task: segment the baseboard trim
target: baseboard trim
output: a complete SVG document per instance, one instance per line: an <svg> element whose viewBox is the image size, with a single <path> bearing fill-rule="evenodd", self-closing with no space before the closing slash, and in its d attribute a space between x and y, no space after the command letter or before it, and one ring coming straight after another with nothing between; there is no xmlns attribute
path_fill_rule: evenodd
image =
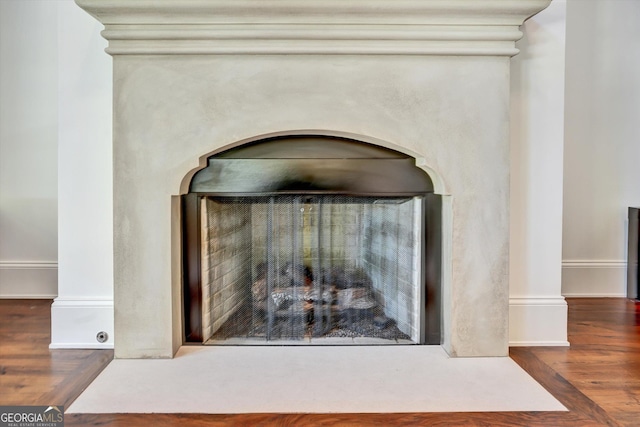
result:
<svg viewBox="0 0 640 427"><path fill-rule="evenodd" d="M566 302L563 296L530 296L532 297L524 296L513 296L509 298L509 302L510 306L566 306Z"/></svg>
<svg viewBox="0 0 640 427"><path fill-rule="evenodd" d="M54 350L60 349L64 350L69 349L112 349L114 348L113 344L106 343L102 344L98 343L93 344L85 343L52 343L49 345L49 349Z"/></svg>
<svg viewBox="0 0 640 427"><path fill-rule="evenodd" d="M509 341L509 347L522 347L543 346L566 347L570 346L569 341L563 341Z"/></svg>
<svg viewBox="0 0 640 427"><path fill-rule="evenodd" d="M563 296L517 296L509 298L509 346L570 346L567 337L567 304Z"/></svg>
<svg viewBox="0 0 640 427"><path fill-rule="evenodd" d="M26 269L30 270L51 269L57 269L59 264L55 261L34 262L30 261L20 261L14 262L0 261L0 269Z"/></svg>
<svg viewBox="0 0 640 427"><path fill-rule="evenodd" d="M586 297L590 298L603 297L626 297L627 262L623 260L564 260L562 263L562 294L566 297Z"/></svg>
<svg viewBox="0 0 640 427"><path fill-rule="evenodd" d="M51 313L51 338L50 349L113 349L114 321L114 306L112 298L56 298L52 304ZM98 332L106 332L108 336L107 342L102 343L98 342L97 338Z"/></svg>
<svg viewBox="0 0 640 427"><path fill-rule="evenodd" d="M8 294L0 293L0 299L7 299L7 300L11 299L18 300L52 300L56 298L56 294L38 294L32 293L26 294L10 293Z"/></svg>
<svg viewBox="0 0 640 427"><path fill-rule="evenodd" d="M582 292L568 292L563 294L567 298L626 298L626 293L604 293L592 292L588 293Z"/></svg>
<svg viewBox="0 0 640 427"><path fill-rule="evenodd" d="M57 295L58 262L53 261L38 262L26 261L0 261L0 299L54 299Z"/></svg>
<svg viewBox="0 0 640 427"><path fill-rule="evenodd" d="M563 260L562 265L563 268L626 268L627 262L623 260Z"/></svg>

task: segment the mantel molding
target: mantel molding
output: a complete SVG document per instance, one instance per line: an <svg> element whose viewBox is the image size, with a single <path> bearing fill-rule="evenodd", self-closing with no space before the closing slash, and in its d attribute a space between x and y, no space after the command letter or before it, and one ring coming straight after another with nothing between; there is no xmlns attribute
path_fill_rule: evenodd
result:
<svg viewBox="0 0 640 427"><path fill-rule="evenodd" d="M270 0L83 0L75 0L81 7L105 25L103 35L109 42L107 52L113 55L136 54L275 54L476 55L498 55L511 56L519 53L514 44L522 35L518 28L526 19L548 6L550 0Z"/></svg>

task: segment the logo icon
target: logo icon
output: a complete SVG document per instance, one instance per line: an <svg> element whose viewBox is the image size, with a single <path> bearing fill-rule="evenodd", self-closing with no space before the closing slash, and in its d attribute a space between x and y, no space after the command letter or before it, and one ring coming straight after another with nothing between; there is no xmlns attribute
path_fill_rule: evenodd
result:
<svg viewBox="0 0 640 427"><path fill-rule="evenodd" d="M64 408L61 406L0 406L0 427L64 427Z"/></svg>

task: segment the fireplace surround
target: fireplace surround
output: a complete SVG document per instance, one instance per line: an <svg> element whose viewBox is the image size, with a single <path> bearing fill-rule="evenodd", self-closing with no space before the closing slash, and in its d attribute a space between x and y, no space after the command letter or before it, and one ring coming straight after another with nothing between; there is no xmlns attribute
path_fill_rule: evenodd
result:
<svg viewBox="0 0 640 427"><path fill-rule="evenodd" d="M315 1L200 0L176 1L77 0L78 4L103 23L114 65L114 260L115 353L118 358L171 357L183 343L183 313L182 214L180 196L188 193L193 176L207 165L207 158L238 146L273 137L316 135L351 139L403 153L430 177L434 193L441 198L441 271L440 332L443 347L452 356L506 356L508 347L509 145L508 137L509 59L518 52L513 43L522 36L518 28L526 18L548 6L549 0Z"/></svg>

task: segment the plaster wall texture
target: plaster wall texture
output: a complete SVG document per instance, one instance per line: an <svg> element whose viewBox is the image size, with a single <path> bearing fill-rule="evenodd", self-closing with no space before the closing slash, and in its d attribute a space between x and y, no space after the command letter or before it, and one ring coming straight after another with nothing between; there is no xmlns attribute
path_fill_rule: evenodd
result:
<svg viewBox="0 0 640 427"><path fill-rule="evenodd" d="M509 181L508 117L509 59L505 57L281 56L167 56L118 56L114 58L114 212L116 357L170 357L173 353L172 331L180 322L173 322L171 311L177 295L171 291L171 235L169 225L181 221L171 214L171 197L185 191L185 184L207 155L242 142L273 134L314 132L353 136L413 155L430 170L439 193L451 195L451 229L444 232L450 243L450 282L445 284L451 297L444 307L449 333L445 338L445 347L453 356L507 355Z"/></svg>

